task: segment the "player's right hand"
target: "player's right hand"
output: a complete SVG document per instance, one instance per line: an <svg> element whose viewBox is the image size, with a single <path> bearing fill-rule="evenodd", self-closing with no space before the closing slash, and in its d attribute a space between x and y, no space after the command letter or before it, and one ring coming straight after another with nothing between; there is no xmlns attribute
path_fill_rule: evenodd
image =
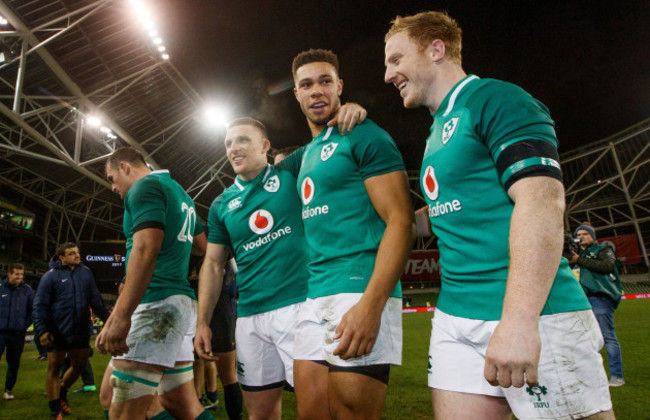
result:
<svg viewBox="0 0 650 420"><path fill-rule="evenodd" d="M209 326L204 324L202 324L197 326L196 334L194 340L194 347L195 351L199 357L205 360L214 361L218 360L218 356L213 356L211 346L212 332Z"/></svg>
<svg viewBox="0 0 650 420"><path fill-rule="evenodd" d="M130 317L119 317L117 313L113 312L106 322L102 330L98 335L96 339L95 346L98 351L103 354L109 353L113 356L119 356L128 353L129 348L126 342L127 336L131 326L131 321Z"/></svg>
<svg viewBox="0 0 650 420"><path fill-rule="evenodd" d="M49 332L44 332L39 338L39 342L41 346L48 347L53 343L53 338L51 333Z"/></svg>

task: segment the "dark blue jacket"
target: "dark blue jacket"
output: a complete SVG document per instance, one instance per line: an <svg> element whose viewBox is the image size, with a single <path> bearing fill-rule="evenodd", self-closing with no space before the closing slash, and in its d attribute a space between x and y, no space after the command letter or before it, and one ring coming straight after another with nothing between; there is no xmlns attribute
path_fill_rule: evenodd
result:
<svg viewBox="0 0 650 420"><path fill-rule="evenodd" d="M41 279L34 300L34 310L33 314L35 337L37 341L44 332L51 332L56 343L72 343L76 341L89 339L89 334L91 322L89 307L105 322L110 314L105 307L90 269L80 263L72 272L68 266L63 266L57 256L54 256L49 264L50 269Z"/></svg>
<svg viewBox="0 0 650 420"><path fill-rule="evenodd" d="M7 276L0 281L0 332L7 331L25 332L32 322L32 314L34 295L32 288L24 282L15 287L10 284Z"/></svg>

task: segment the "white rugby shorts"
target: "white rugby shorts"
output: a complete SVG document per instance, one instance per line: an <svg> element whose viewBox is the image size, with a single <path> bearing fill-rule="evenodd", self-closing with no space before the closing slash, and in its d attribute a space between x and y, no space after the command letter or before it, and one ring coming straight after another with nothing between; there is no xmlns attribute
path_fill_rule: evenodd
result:
<svg viewBox="0 0 650 420"><path fill-rule="evenodd" d="M268 389L283 386L284 380L293 387L293 365L294 335L301 303L296 303L284 307L258 314L238 318L235 331L236 338L237 370L238 381L242 384L243 390L252 391L256 390L251 388L263 388Z"/></svg>
<svg viewBox="0 0 650 420"><path fill-rule="evenodd" d="M196 331L197 311L197 302L186 295L173 295L162 300L138 305L131 318L131 326L127 338L128 354L114 357L115 360L126 360L163 366L169 368L174 367L177 362L186 362L194 360L193 351L193 339Z"/></svg>
<svg viewBox="0 0 650 420"><path fill-rule="evenodd" d="M437 309L433 319L429 355L428 385L433 388L450 391L505 397L515 416L520 419L569 419L586 417L612 408L607 378L599 351L603 345L602 335L591 310L561 313L541 316L539 323L541 346L540 360L538 368L538 383L536 387L506 388L490 385L484 377L485 354L490 339L499 321L482 321L451 316Z"/></svg>
<svg viewBox="0 0 650 420"><path fill-rule="evenodd" d="M302 360L323 360L335 366L365 366L381 364L401 365L402 347L402 302L400 298L390 297L387 302L382 312L380 330L372 350L369 354L348 360L344 360L332 354L341 340L334 340L335 331L345 313L360 300L362 293L342 293L308 300L302 306L296 331L296 342L295 359Z"/></svg>

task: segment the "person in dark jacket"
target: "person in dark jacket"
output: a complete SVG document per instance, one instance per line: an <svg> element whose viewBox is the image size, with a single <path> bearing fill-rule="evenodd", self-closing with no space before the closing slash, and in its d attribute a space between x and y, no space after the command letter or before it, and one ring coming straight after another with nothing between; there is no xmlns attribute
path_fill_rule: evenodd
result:
<svg viewBox="0 0 650 420"><path fill-rule="evenodd" d="M41 278L34 301L34 323L35 339L48 349L48 367L46 381L46 387L52 418L56 419L62 414L70 414L70 408L67 402L67 393L69 388L77 379L87 364L89 356L90 322L89 306L104 322L110 315L105 307L91 271L82 264L78 247L73 243L66 243L59 246L55 255L50 262L50 270ZM63 381L59 385L59 373L65 360L66 352L70 357L72 368L68 370L64 376Z"/></svg>
<svg viewBox="0 0 650 420"><path fill-rule="evenodd" d="M26 329L32 324L32 311L34 295L33 291L29 285L23 283L24 266L20 264L9 265L8 276L0 281L0 359L6 347L8 368L6 375L4 396L4 400L13 400L14 396L12 390L16 382L22 352L24 347Z"/></svg>
<svg viewBox="0 0 650 420"><path fill-rule="evenodd" d="M621 299L622 289L619 274L620 265L612 248L608 246L598 244L594 227L586 223L577 227L574 234L580 241L581 252L579 256L574 252L570 262L580 268L580 282L588 298L604 338L610 372L609 386L620 386L624 384L622 365L622 355L620 345L615 332L613 315Z"/></svg>

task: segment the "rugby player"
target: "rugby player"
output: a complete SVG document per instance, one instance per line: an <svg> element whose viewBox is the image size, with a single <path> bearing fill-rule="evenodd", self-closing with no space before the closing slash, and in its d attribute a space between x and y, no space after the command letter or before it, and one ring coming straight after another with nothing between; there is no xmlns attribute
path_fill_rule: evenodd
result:
<svg viewBox="0 0 650 420"><path fill-rule="evenodd" d="M429 382L436 419L476 418L509 419L512 411L520 419L614 418L608 386L599 350L604 343L592 311L562 254L565 199L553 122L546 107L522 89L510 83L465 74L461 64L461 29L446 13L428 12L395 19L385 38L385 81L396 86L406 108L428 107L434 119L425 149L421 173L422 187L428 206L417 212L418 232L432 229L438 240L442 270L442 287L433 322L429 359Z"/></svg>
<svg viewBox="0 0 650 420"><path fill-rule="evenodd" d="M250 419L281 419L281 393L286 383L293 388L294 332L299 308L307 293L307 258L300 212L300 201L295 189L297 180L291 173L279 170L266 162L270 144L265 126L261 122L251 118L239 118L230 123L225 138L226 154L238 178L211 205L208 220L208 247L199 278L199 314L195 348L198 355L208 360L217 359L210 355L212 351L210 320L219 296L229 247L234 251L238 266L237 283L239 291L238 314L235 332L237 347L237 375L242 388L247 412ZM348 104L343 116L330 122L334 128L340 121L339 129L345 131L364 118L367 112L355 104Z"/></svg>
<svg viewBox="0 0 650 420"><path fill-rule="evenodd" d="M111 315L96 340L96 348L103 353L110 352L114 357L112 362L114 368L110 381L114 393L109 414L110 419L143 419L157 391L163 406L172 417L179 419L212 419L210 412L201 405L194 389L192 369L193 356L192 341L196 326L196 299L187 279L190 254L193 246L205 249L205 238L192 201L179 184L174 181L166 170L152 171L148 168L142 155L134 149L126 147L116 150L108 159L105 167L107 180L112 184L112 189L124 199L124 233L127 240L126 280L123 291Z"/></svg>
<svg viewBox="0 0 650 420"><path fill-rule="evenodd" d="M379 418L383 408L391 365L401 365L402 334L401 317L401 289L398 282L413 242L414 224L407 180L402 159L391 137L368 119L350 131L341 134L325 124L339 112L343 82L339 77L337 56L328 50L308 50L296 56L293 61L294 93L307 120L313 140L285 159L279 166L295 174L302 207L302 216L309 255L309 275L308 298L301 308L296 332L295 369L296 394L300 418Z"/></svg>

